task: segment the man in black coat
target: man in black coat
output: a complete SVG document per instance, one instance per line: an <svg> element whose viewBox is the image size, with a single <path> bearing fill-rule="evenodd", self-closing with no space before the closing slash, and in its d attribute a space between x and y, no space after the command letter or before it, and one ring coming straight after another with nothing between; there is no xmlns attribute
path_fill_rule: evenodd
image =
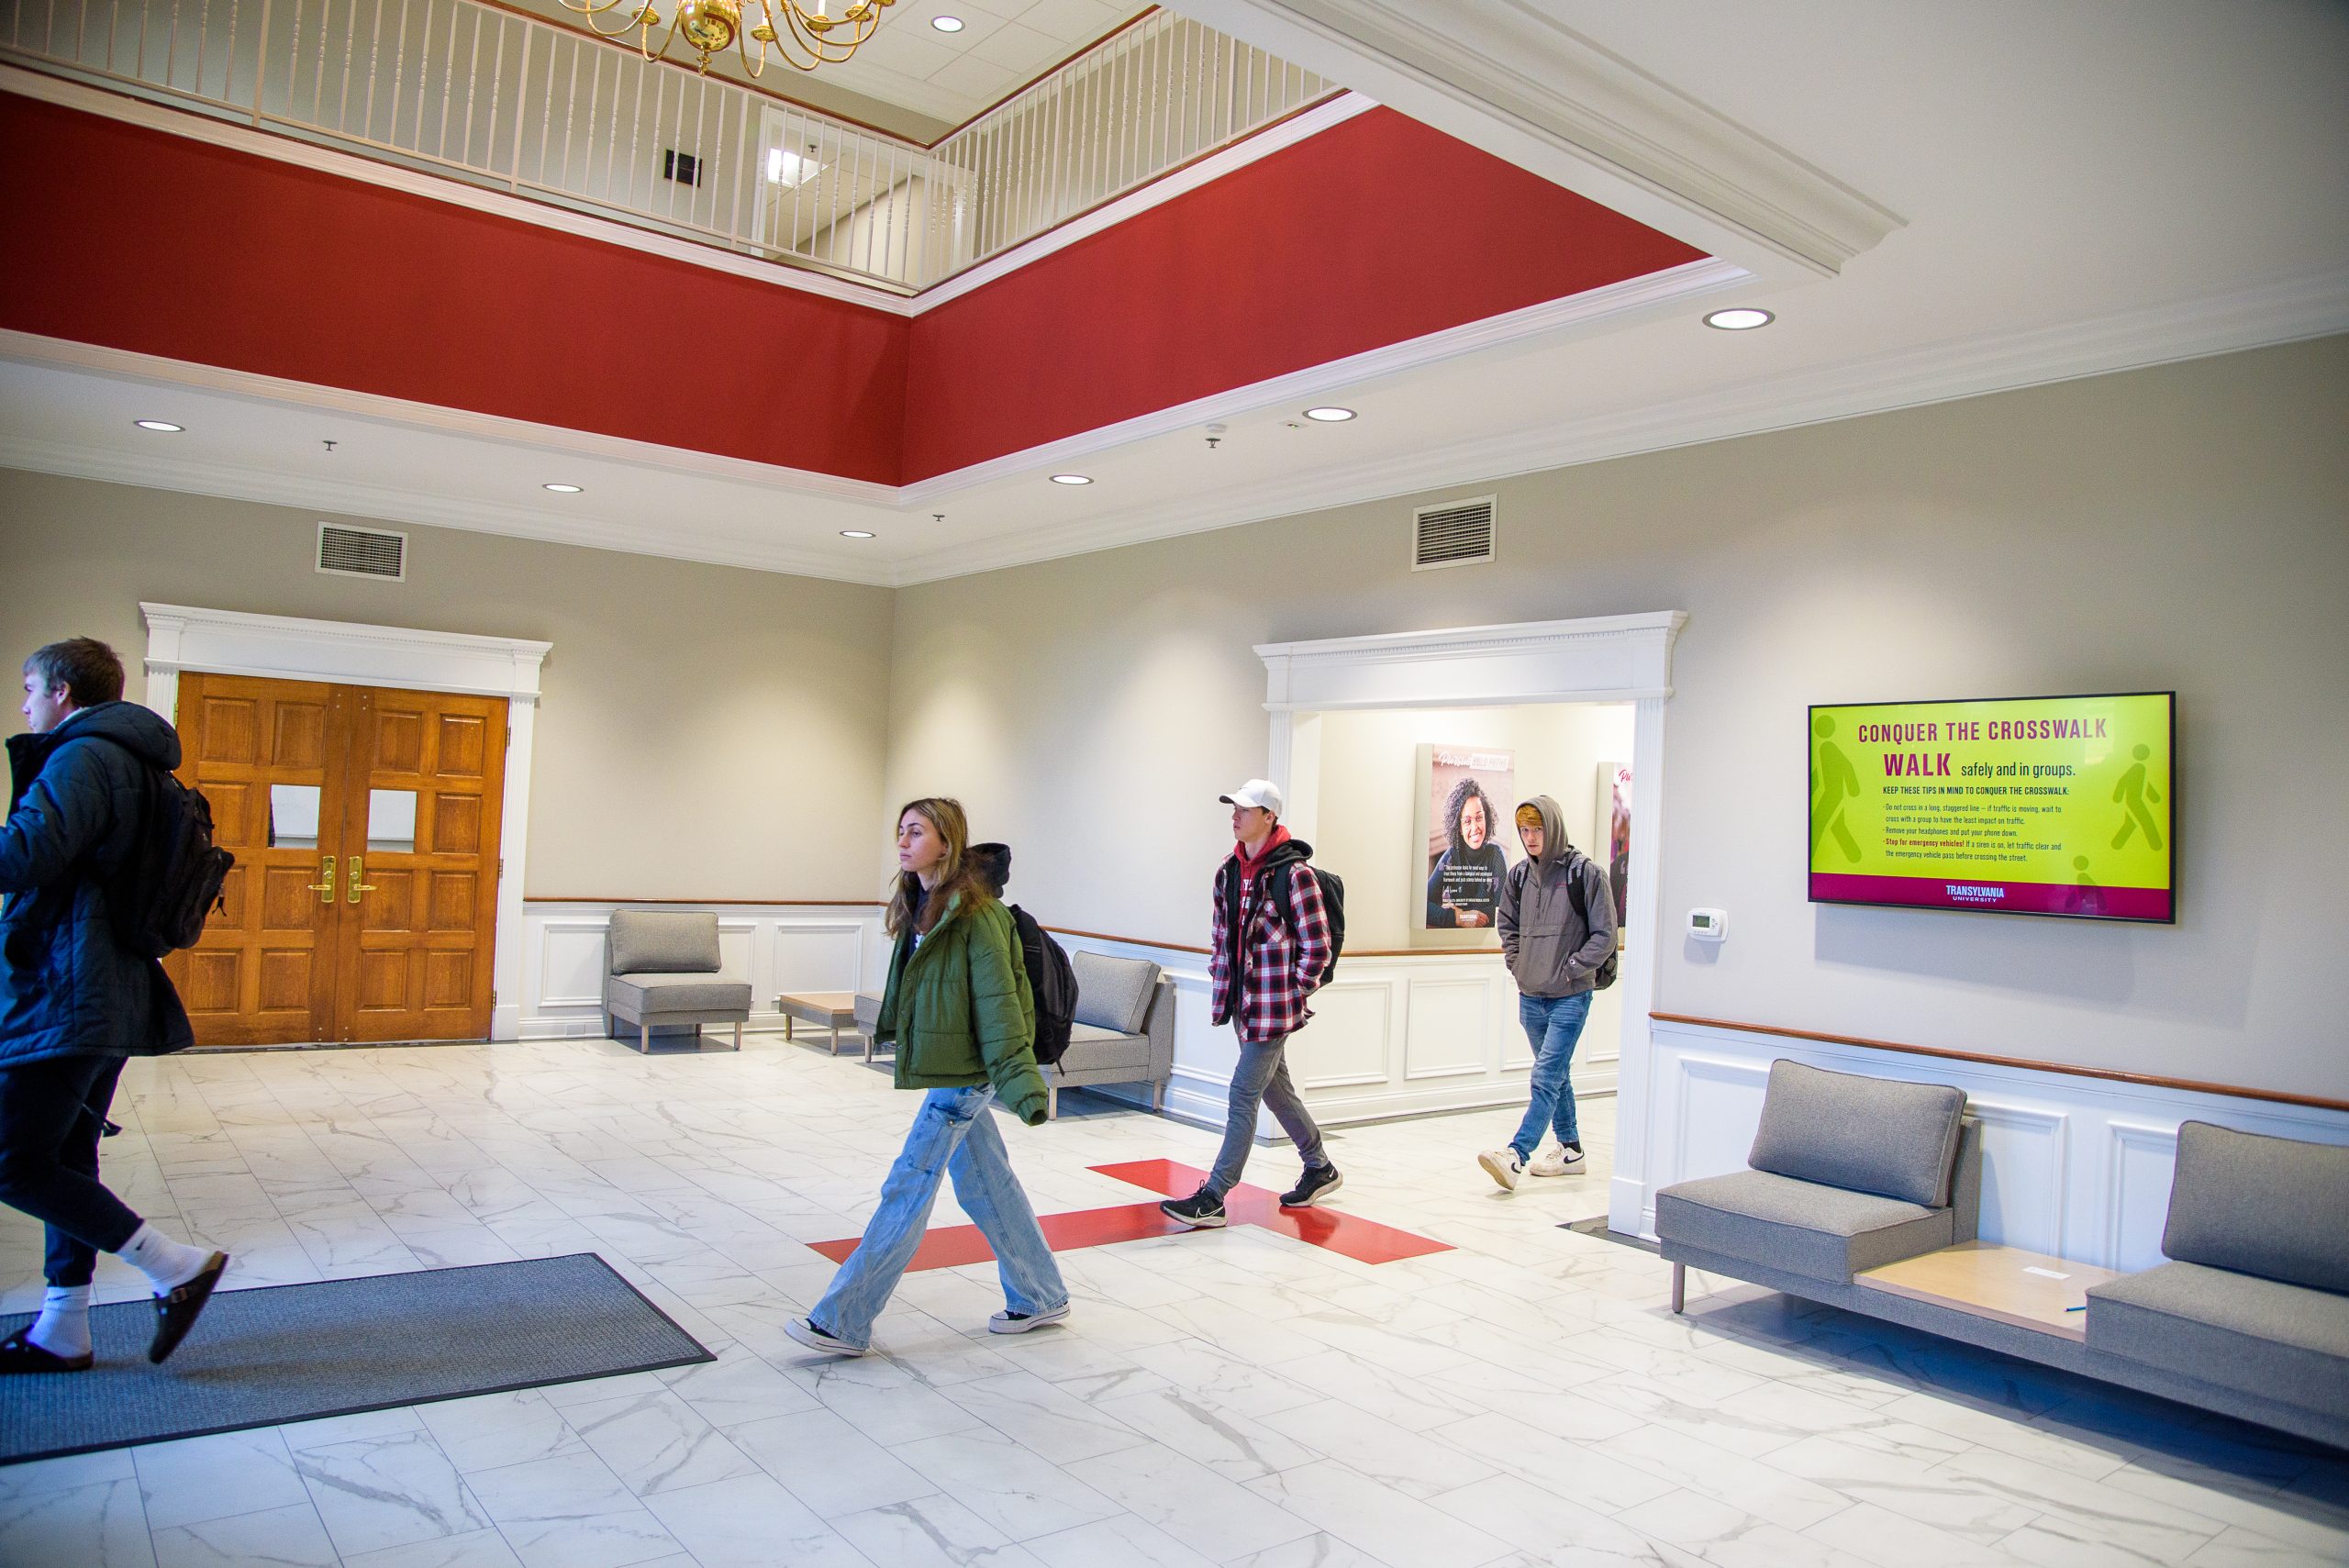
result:
<svg viewBox="0 0 2349 1568"><path fill-rule="evenodd" d="M87 638L40 648L23 667L28 733L8 739L12 782L9 814L0 837L0 1201L45 1223L47 1289L39 1318L0 1343L0 1374L86 1370L93 1362L88 1315L96 1251L117 1252L145 1273L155 1294L156 1326L148 1358L160 1363L192 1326L226 1267L227 1254L173 1240L145 1222L98 1180L98 1141L127 1057L174 1051L194 1042L187 1015L159 962L125 949L109 917L106 884L132 852L151 792L150 770L176 768L182 751L173 726L145 707L123 702L124 669L111 648Z"/></svg>

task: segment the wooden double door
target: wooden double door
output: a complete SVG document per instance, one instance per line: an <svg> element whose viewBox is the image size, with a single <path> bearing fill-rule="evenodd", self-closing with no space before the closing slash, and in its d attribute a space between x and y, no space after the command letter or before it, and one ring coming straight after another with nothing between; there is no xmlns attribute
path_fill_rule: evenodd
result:
<svg viewBox="0 0 2349 1568"><path fill-rule="evenodd" d="M167 961L202 1045L481 1039L489 1035L507 706L501 698L187 673L180 678L177 719L184 756L180 776L210 800L217 840L238 859L199 945Z"/></svg>

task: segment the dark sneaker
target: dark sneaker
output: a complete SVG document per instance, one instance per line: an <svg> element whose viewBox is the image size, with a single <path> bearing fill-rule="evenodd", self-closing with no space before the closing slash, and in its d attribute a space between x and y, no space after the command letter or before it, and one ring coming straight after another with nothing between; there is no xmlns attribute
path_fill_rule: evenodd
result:
<svg viewBox="0 0 2349 1568"><path fill-rule="evenodd" d="M789 1321L785 1326L785 1334L796 1342L812 1350L845 1357L861 1357L869 1353L868 1350L838 1339L817 1327L811 1319L801 1318Z"/></svg>
<svg viewBox="0 0 2349 1568"><path fill-rule="evenodd" d="M1228 1224L1223 1200L1208 1189L1202 1188L1187 1198L1165 1200L1159 1207L1168 1217L1195 1229L1220 1228Z"/></svg>
<svg viewBox="0 0 2349 1568"><path fill-rule="evenodd" d="M1064 1321L1070 1317L1070 1305L1064 1304L1032 1315L1007 1309L993 1315L988 1323L988 1331L996 1334L1020 1334L1041 1327Z"/></svg>
<svg viewBox="0 0 2349 1568"><path fill-rule="evenodd" d="M1333 1164L1306 1168L1297 1186L1281 1195L1280 1203L1283 1207L1313 1207L1324 1197L1339 1190L1343 1184L1343 1177Z"/></svg>

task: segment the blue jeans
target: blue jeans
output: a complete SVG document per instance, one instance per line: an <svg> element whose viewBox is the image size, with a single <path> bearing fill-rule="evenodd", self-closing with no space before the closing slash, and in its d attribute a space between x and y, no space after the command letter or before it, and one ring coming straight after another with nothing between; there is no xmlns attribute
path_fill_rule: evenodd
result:
<svg viewBox="0 0 2349 1568"><path fill-rule="evenodd" d="M1520 996L1520 1021L1534 1050L1529 1107L1510 1145L1523 1161L1531 1161L1546 1129L1553 1129L1562 1144L1579 1144L1575 1106L1570 1078L1571 1059L1591 1006L1593 993L1585 992L1560 997Z"/></svg>
<svg viewBox="0 0 2349 1568"><path fill-rule="evenodd" d="M941 1178L951 1173L957 1199L994 1251L1010 1310L1031 1315L1057 1309L1068 1302L1067 1291L1030 1203L1009 1164L1007 1148L988 1109L994 1090L981 1087L929 1090L906 1141L883 1186L881 1201L860 1242L808 1317L818 1329L849 1344L869 1347L872 1327L922 1240Z"/></svg>

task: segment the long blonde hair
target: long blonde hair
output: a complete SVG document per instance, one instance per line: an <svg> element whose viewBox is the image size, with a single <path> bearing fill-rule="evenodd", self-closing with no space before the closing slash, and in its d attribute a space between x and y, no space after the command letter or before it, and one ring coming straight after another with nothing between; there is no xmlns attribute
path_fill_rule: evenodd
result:
<svg viewBox="0 0 2349 1568"><path fill-rule="evenodd" d="M893 939L909 929L927 935L958 893L971 906L992 896L976 874L968 856L969 832L966 813L959 801L949 797L923 797L907 803L893 821L900 825L907 814L919 814L946 844L946 852L933 886L926 892L918 874L900 871L885 917L885 929Z"/></svg>

